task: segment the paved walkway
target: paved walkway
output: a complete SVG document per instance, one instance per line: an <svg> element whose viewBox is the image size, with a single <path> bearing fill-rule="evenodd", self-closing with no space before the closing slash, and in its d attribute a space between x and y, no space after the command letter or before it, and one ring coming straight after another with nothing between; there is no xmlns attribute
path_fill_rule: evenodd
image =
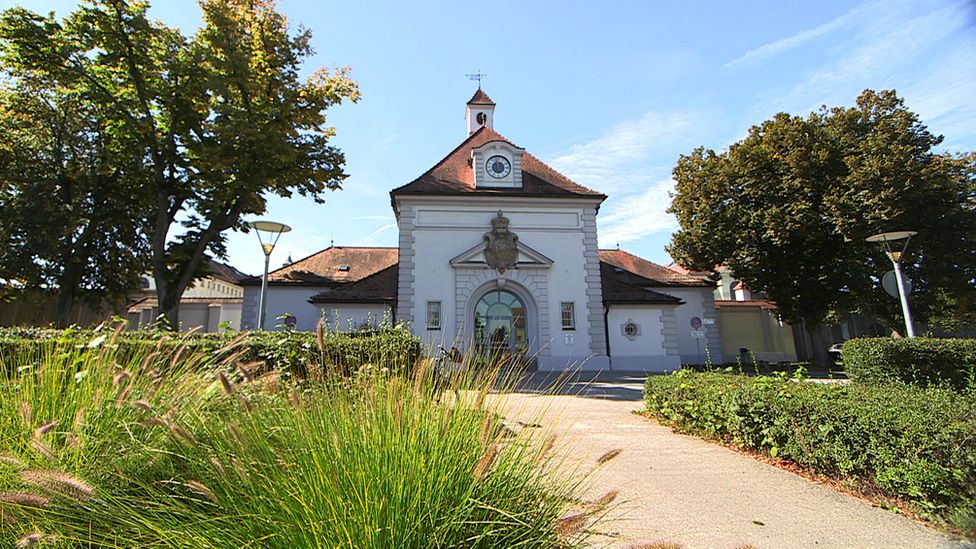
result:
<svg viewBox="0 0 976 549"><path fill-rule="evenodd" d="M586 489L586 497L594 499L610 490L619 490L618 502L596 529L602 534L593 537L593 546L632 547L653 543L672 543L685 548L860 548L976 547L925 527L899 514L873 507L860 500L698 438L673 433L669 428L631 413L641 408L641 376L616 374L564 383L558 394L533 394L549 387L551 379L537 374L528 380L520 392L502 396L508 419L541 424L543 430L551 429L560 437L569 465L578 464L582 470L591 469L597 458L612 449L622 449L618 456L595 470Z"/></svg>

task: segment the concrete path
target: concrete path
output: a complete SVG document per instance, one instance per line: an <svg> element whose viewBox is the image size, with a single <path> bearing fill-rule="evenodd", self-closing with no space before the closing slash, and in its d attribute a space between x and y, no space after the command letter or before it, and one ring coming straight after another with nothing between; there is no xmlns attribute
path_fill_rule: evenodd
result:
<svg viewBox="0 0 976 549"><path fill-rule="evenodd" d="M537 374L526 382L521 391L500 397L509 419L542 424L542 430L552 429L559 437L569 466L591 471L598 457L613 449L623 450L617 457L595 469L586 489L586 497L594 499L610 490L619 490L617 503L597 526L593 546L634 547L655 543L672 543L684 548L897 548L976 547L933 530L893 512L876 508L860 500L701 439L673 433L669 428L632 413L641 409L641 376L616 374L564 383L558 394L542 394L553 380Z"/></svg>

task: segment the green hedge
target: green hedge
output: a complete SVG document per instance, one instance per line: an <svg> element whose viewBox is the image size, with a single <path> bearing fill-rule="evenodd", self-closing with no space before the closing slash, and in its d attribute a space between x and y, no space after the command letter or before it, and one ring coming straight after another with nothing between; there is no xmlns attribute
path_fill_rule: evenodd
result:
<svg viewBox="0 0 976 549"><path fill-rule="evenodd" d="M396 327L369 333L325 333L323 339L324 347L320 353L315 333L299 332L246 332L240 335L243 344L234 350L242 352L240 360L244 362L264 361L266 368L304 375L308 366L316 366L326 369L347 372L368 364L393 369L409 369L421 357L421 342L404 328ZM184 356L207 354L216 357L235 340L233 336L213 333L188 335L159 331L129 331L120 333L113 341L122 357L135 354L142 356L158 348L165 355L172 356L178 349ZM26 356L42 354L67 345L87 345L101 336L112 339L112 331L38 329L34 328L0 328L0 364L17 367L12 362Z"/></svg>
<svg viewBox="0 0 976 549"><path fill-rule="evenodd" d="M650 376L645 383L645 401L649 411L682 430L707 435L773 456L789 459L815 472L848 482L869 493L880 493L913 504L922 516L946 521L971 535L976 535L976 396L939 388L921 388L904 385L821 384L770 377L750 377L739 375L680 371L669 376Z"/></svg>
<svg viewBox="0 0 976 549"><path fill-rule="evenodd" d="M942 385L959 390L976 388L976 339L892 338L861 338L847 341L842 348L842 358L845 371L850 379L859 383L879 383L902 382L921 386Z"/></svg>

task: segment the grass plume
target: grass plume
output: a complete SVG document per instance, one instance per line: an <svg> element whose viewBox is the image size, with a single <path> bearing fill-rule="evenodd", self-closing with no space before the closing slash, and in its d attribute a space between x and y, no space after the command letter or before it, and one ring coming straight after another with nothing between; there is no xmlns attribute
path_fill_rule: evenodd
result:
<svg viewBox="0 0 976 549"><path fill-rule="evenodd" d="M52 420L47 422L36 428L33 432L33 437L40 437L44 435L50 431L58 425L58 420Z"/></svg>
<svg viewBox="0 0 976 549"><path fill-rule="evenodd" d="M95 490L83 480L58 471L33 469L20 472L23 482L50 492L56 493L79 500L87 500L95 495Z"/></svg>
<svg viewBox="0 0 976 549"><path fill-rule="evenodd" d="M0 502L18 506L42 509L48 506L50 499L35 493L20 491L4 491L0 493Z"/></svg>
<svg viewBox="0 0 976 549"><path fill-rule="evenodd" d="M603 454L597 458L596 462L598 465L602 465L612 460L618 456L623 450L618 448L616 449L612 449Z"/></svg>

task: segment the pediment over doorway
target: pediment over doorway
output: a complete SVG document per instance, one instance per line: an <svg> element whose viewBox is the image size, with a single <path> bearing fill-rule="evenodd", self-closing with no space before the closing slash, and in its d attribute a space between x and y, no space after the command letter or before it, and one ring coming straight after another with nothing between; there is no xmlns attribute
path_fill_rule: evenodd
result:
<svg viewBox="0 0 976 549"><path fill-rule="evenodd" d="M455 268L490 268L484 254L485 250L485 242L479 242L478 244L456 256L450 260L451 266ZM518 256L515 269L528 268L549 268L554 262L550 258L519 241L517 244Z"/></svg>

